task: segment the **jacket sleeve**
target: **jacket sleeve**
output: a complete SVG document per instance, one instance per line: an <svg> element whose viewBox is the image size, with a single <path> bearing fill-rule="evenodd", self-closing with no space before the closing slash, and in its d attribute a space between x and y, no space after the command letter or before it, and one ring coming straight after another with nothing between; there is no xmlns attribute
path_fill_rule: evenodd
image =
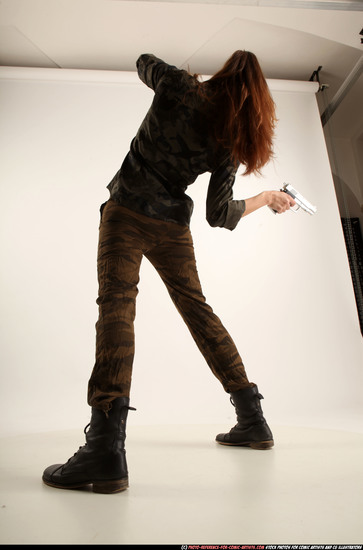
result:
<svg viewBox="0 0 363 550"><path fill-rule="evenodd" d="M236 227L242 216L245 210L245 200L233 200L233 187L237 169L230 160L222 164L213 172L210 178L207 195L206 210L206 217L209 224L213 227L221 227L232 230Z"/></svg>
<svg viewBox="0 0 363 550"><path fill-rule="evenodd" d="M142 82L155 91L159 81L167 72L172 71L178 71L177 67L168 64L162 60L158 58L152 54L142 54L138 59L136 63L138 75Z"/></svg>

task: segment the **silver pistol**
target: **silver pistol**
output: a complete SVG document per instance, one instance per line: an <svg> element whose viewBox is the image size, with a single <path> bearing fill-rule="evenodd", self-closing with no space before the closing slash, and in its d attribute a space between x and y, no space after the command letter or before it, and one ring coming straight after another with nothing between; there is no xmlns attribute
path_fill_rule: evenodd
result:
<svg viewBox="0 0 363 550"><path fill-rule="evenodd" d="M286 193L290 195L294 199L296 203L296 208L290 208L293 212L297 212L300 207L302 209L311 215L313 215L317 210L316 206L313 205L306 199L295 189L288 183L283 185L281 191ZM277 212L271 208L272 211L276 214Z"/></svg>

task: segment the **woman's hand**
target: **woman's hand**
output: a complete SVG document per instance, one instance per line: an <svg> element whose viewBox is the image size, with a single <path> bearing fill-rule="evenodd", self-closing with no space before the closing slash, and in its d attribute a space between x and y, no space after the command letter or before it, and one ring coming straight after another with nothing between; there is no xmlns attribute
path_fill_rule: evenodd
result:
<svg viewBox="0 0 363 550"><path fill-rule="evenodd" d="M296 205L296 203L292 197L286 193L281 191L265 191L266 197L267 205L278 213L284 213L292 207Z"/></svg>
<svg viewBox="0 0 363 550"><path fill-rule="evenodd" d="M264 206L269 206L278 213L282 213L288 210L296 204L294 200L291 196L284 192L280 191L264 191L258 195L245 200L245 210L242 216L243 218L247 215Z"/></svg>

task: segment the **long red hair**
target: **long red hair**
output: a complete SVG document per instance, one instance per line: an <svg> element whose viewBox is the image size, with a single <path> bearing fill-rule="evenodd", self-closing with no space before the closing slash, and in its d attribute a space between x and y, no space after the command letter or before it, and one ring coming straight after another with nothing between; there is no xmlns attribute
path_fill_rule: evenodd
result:
<svg viewBox="0 0 363 550"><path fill-rule="evenodd" d="M207 81L201 84L202 87L206 86L208 90L207 94L215 107L216 118L214 125L215 136L218 142L231 151L231 155L237 166L241 162L245 167L244 174L259 173L264 165L273 157L273 139L276 122L275 106L259 63L256 56L252 52L238 50L226 61L222 68Z"/></svg>

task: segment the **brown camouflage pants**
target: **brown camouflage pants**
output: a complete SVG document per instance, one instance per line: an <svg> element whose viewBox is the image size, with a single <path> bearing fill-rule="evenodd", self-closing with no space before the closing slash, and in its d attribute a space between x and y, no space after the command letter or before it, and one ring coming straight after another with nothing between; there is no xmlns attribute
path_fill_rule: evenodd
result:
<svg viewBox="0 0 363 550"><path fill-rule="evenodd" d="M197 345L215 376L219 379L227 392L237 391L249 385L241 358L231 337L206 301L203 295L197 271L191 234L188 227L155 219L136 213L109 200L102 211L98 255L99 295L97 301L99 308L99 316L96 326L96 361L88 385L88 401L91 406L107 411L110 407L110 402L117 397L129 396L134 354L134 330L135 306L141 261L144 256L152 263L164 282L175 305L188 327Z"/></svg>

